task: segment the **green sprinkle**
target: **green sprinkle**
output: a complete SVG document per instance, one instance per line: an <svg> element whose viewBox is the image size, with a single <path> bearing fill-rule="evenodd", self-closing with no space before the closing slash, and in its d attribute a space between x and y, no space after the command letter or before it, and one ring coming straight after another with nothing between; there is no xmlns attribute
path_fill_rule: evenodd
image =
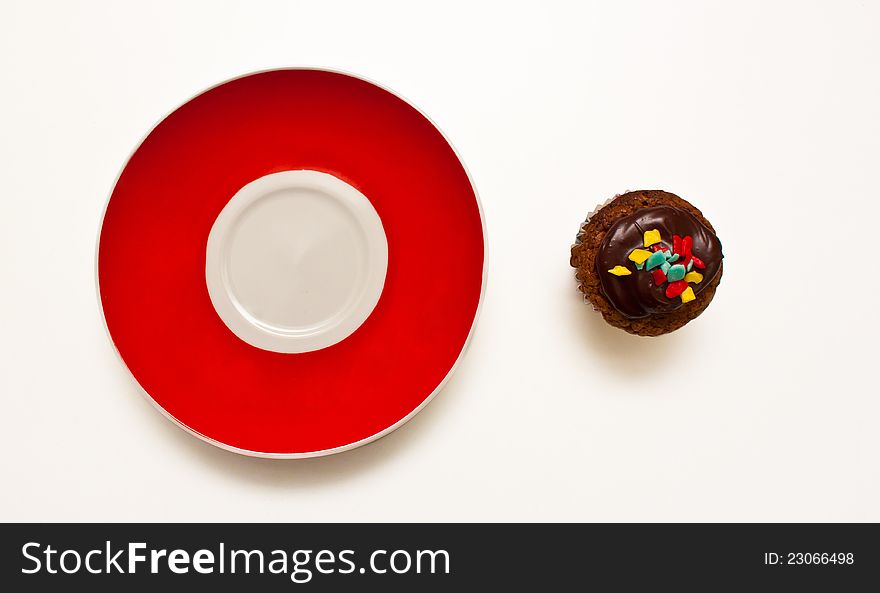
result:
<svg viewBox="0 0 880 593"><path fill-rule="evenodd" d="M668 274L668 272L671 266L668 262L663 262L660 266L660 268L664 274L664 275Z"/></svg>
<svg viewBox="0 0 880 593"><path fill-rule="evenodd" d="M650 271L655 268L666 262L666 258L662 251L658 251L651 254L645 263L647 271Z"/></svg>
<svg viewBox="0 0 880 593"><path fill-rule="evenodd" d="M680 264L676 264L671 266L667 274L667 278L669 282L674 282L683 279L686 273L685 266Z"/></svg>
<svg viewBox="0 0 880 593"><path fill-rule="evenodd" d="M675 263L679 258L679 254L673 254L668 260L669 263Z"/></svg>
<svg viewBox="0 0 880 593"><path fill-rule="evenodd" d="M645 265L644 261L640 264L635 264L635 267L639 270L643 270Z"/></svg>
<svg viewBox="0 0 880 593"><path fill-rule="evenodd" d="M692 271L694 265L693 260L692 260L688 262L687 268L686 268L688 272Z"/></svg>

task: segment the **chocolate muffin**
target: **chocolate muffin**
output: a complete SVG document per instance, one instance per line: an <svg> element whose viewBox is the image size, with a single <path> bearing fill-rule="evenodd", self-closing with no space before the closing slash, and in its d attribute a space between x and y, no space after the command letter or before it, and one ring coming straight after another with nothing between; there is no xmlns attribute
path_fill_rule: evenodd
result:
<svg viewBox="0 0 880 593"><path fill-rule="evenodd" d="M658 190L631 191L615 197L586 219L571 250L570 264L575 268L580 291L610 325L641 336L657 336L676 330L701 314L711 302L722 276L722 246L711 224L696 207L674 194Z"/></svg>

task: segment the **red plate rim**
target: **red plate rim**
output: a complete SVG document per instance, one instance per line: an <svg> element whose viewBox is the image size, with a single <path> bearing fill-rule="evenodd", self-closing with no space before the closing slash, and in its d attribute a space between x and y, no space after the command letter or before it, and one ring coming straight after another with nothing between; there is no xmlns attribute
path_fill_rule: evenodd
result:
<svg viewBox="0 0 880 593"><path fill-rule="evenodd" d="M135 144L122 163L109 191L102 210L95 241L94 271L96 295L102 326L117 358L134 382L143 397L166 418L183 430L201 440L226 451L250 457L270 459L301 459L321 457L355 449L375 441L393 432L405 424L426 407L443 388L457 369L469 349L478 320L482 311L486 291L488 267L488 240L484 209L473 176L455 146L435 121L414 103L392 89L369 78L340 69L311 66L270 67L268 68L250 71L223 80L200 90L172 108L159 118L155 122ZM430 123L448 145L462 167L473 193L479 215L482 233L483 253L480 293L469 331L454 362L438 385L411 411L392 425L367 437L341 446L313 451L286 453L267 452L241 448L212 438L194 429L176 417L158 403L141 384L124 359L109 329L101 296L99 266L101 236L107 211L118 183L129 162L147 139L163 121L189 102L210 91L228 83L255 75L279 71L299 71L315 71L346 76L372 85L403 101Z"/></svg>

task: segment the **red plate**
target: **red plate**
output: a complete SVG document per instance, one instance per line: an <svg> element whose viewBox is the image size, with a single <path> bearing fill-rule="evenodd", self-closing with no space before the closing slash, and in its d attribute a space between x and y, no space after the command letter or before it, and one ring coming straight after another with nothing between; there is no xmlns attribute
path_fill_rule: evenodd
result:
<svg viewBox="0 0 880 593"><path fill-rule="evenodd" d="M152 401L179 425L214 444L240 453L276 457L308 457L349 449L383 436L419 412L449 377L469 340L485 286L484 229L479 202L467 173L450 144L425 116L394 94L362 79L328 71L292 69L251 74L216 86L184 104L158 124L129 158L114 188L103 219L98 250L99 295L109 333L125 364ZM350 184L367 197L381 220L387 240L387 271L380 299L362 325L340 342L312 352L286 354L257 348L237 337L217 315L206 287L206 243L216 218L239 189L268 174L305 169L328 173Z"/></svg>

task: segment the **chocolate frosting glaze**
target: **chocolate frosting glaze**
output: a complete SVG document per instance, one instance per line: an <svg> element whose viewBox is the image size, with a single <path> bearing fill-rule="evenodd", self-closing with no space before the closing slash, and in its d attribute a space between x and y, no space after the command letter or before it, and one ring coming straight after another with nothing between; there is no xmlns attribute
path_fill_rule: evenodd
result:
<svg viewBox="0 0 880 593"><path fill-rule="evenodd" d="M669 206L656 206L639 210L618 220L611 226L600 244L596 260L596 264L602 292L614 308L627 318L635 319L670 312L687 305L677 297L670 299L665 296L665 286L656 286L650 272L635 269L634 264L627 258L634 248L643 248L644 231L659 229L663 244L672 250L672 235L693 236L693 254L705 263L705 269L697 271L704 275L702 283L690 285L696 296L713 281L720 269L723 256L721 243L714 233L687 211ZM619 264L632 270L632 275L616 276L607 272Z"/></svg>

